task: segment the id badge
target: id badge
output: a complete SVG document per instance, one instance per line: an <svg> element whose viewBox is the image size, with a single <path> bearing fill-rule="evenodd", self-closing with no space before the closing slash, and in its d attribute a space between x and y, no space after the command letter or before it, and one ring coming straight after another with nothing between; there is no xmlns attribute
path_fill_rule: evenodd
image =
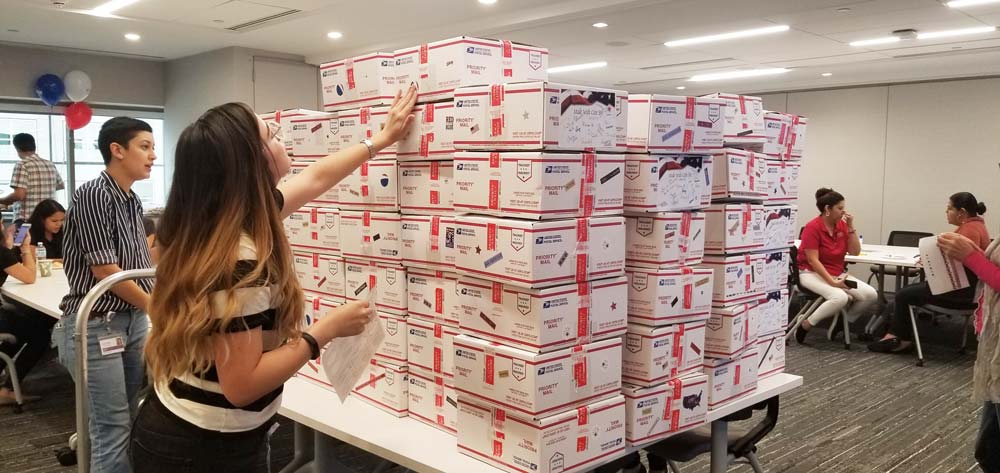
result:
<svg viewBox="0 0 1000 473"><path fill-rule="evenodd" d="M125 337L120 334L112 334L99 338L100 351L102 356L108 356L124 352L125 348Z"/></svg>

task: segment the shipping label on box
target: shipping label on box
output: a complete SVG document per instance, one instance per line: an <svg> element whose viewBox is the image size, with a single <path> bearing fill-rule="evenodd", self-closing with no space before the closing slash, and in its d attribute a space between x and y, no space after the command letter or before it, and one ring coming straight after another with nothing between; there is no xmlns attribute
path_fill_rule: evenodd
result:
<svg viewBox="0 0 1000 473"><path fill-rule="evenodd" d="M408 355L409 365L425 370L432 374L454 376L454 337L459 334L456 328L441 324L427 321L414 317L409 317Z"/></svg>
<svg viewBox="0 0 1000 473"><path fill-rule="evenodd" d="M411 317L416 317L437 323L441 323L453 327L459 327L460 300L456 287L458 275L454 273L438 271L430 271L408 266L408 312Z"/></svg>
<svg viewBox="0 0 1000 473"><path fill-rule="evenodd" d="M621 357L622 343L620 337L542 354L534 353L464 335L455 336L455 379L456 389L462 398L475 402L480 402L539 418L617 395L621 385Z"/></svg>
<svg viewBox="0 0 1000 473"><path fill-rule="evenodd" d="M531 152L490 153L486 152L459 152L454 157L454 206L457 210L481 214L528 219L552 219L598 215L620 215L623 211L623 171L625 160L623 155L563 154Z"/></svg>
<svg viewBox="0 0 1000 473"><path fill-rule="evenodd" d="M797 235L796 228L797 206L785 204L783 205L765 207L764 220L764 242L763 249L767 250L782 249L786 249L793 245Z"/></svg>
<svg viewBox="0 0 1000 473"><path fill-rule="evenodd" d="M654 327L630 323L625 338L623 353L623 381L637 386L650 386L662 383L668 380L701 372L705 347L705 322L691 322L660 327Z"/></svg>
<svg viewBox="0 0 1000 473"><path fill-rule="evenodd" d="M768 194L765 204L786 203L793 203L798 200L799 190L799 175L801 163L793 161L781 161L768 159L766 162L767 168Z"/></svg>
<svg viewBox="0 0 1000 473"><path fill-rule="evenodd" d="M341 150L342 146L340 134L339 120L336 113L326 113L321 115L296 117L289 120L290 127L283 132L291 136L292 143L290 155L298 159L320 159Z"/></svg>
<svg viewBox="0 0 1000 473"><path fill-rule="evenodd" d="M764 292L764 254L745 254L727 256L707 255L704 259L703 266L714 270L713 304L720 305L730 305L756 301Z"/></svg>
<svg viewBox="0 0 1000 473"><path fill-rule="evenodd" d="M740 305L717 307L713 307L711 315L706 324L707 328L705 335L705 357L731 359L741 354L745 349L750 348L755 344L759 322L756 311L757 303L753 302Z"/></svg>
<svg viewBox="0 0 1000 473"><path fill-rule="evenodd" d="M788 321L789 299L789 289L781 289L783 290L769 292L765 293L758 302L757 311L759 319L759 338L765 338L771 335L777 334L783 336L787 328Z"/></svg>
<svg viewBox="0 0 1000 473"><path fill-rule="evenodd" d="M767 378L785 372L785 340L783 334L777 334L766 338L762 338L757 341L757 350L760 354L760 358L758 362L758 380Z"/></svg>
<svg viewBox="0 0 1000 473"><path fill-rule="evenodd" d="M397 181L399 171L397 161L393 160L366 161L337 184L340 201L338 206L343 209L376 211L383 212L394 212L399 210L399 201Z"/></svg>
<svg viewBox="0 0 1000 473"><path fill-rule="evenodd" d="M626 400L626 439L629 446L636 447L681 432L700 426L707 422L708 388L708 377L699 372L680 378L676 378L664 383L649 387L624 384L622 390Z"/></svg>
<svg viewBox="0 0 1000 473"><path fill-rule="evenodd" d="M703 209L708 207L711 202L713 163L712 156L642 155L626 154L624 190L624 207L627 212L666 212Z"/></svg>
<svg viewBox="0 0 1000 473"><path fill-rule="evenodd" d="M629 152L646 153L704 153L723 148L724 120L726 101L721 99L641 94L629 94L627 143Z"/></svg>
<svg viewBox="0 0 1000 473"><path fill-rule="evenodd" d="M653 268L667 268L679 266L700 264L704 255L705 221L705 214L700 212L677 212L669 213L648 214L644 216L626 216L626 265Z"/></svg>
<svg viewBox="0 0 1000 473"><path fill-rule="evenodd" d="M709 410L713 410L750 393L756 388L758 355L756 350L747 350L739 359L719 359L705 358L704 373L708 378L708 404Z"/></svg>
<svg viewBox="0 0 1000 473"><path fill-rule="evenodd" d="M297 276L303 289L311 291L326 297L342 300L346 295L346 284L344 260L336 255L297 249L293 249L293 260Z"/></svg>
<svg viewBox="0 0 1000 473"><path fill-rule="evenodd" d="M384 411L399 417L406 417L408 413L408 390L409 386L408 375L408 367L404 365L397 365L373 359L359 381L358 385L352 390L352 394Z"/></svg>
<svg viewBox="0 0 1000 473"><path fill-rule="evenodd" d="M406 365L408 356L408 330L407 317L379 311L375 314L380 318L383 326L384 337L375 354L375 358L394 364Z"/></svg>
<svg viewBox="0 0 1000 473"><path fill-rule="evenodd" d="M369 259L384 262L399 263L401 259L401 215L396 213L357 211L342 211L340 234L342 253L346 257Z"/></svg>
<svg viewBox="0 0 1000 473"><path fill-rule="evenodd" d="M456 269L461 273L530 288L548 287L603 278L621 276L624 272L624 217L597 217L552 221L511 220L487 217L462 216L457 218L456 238Z"/></svg>
<svg viewBox="0 0 1000 473"><path fill-rule="evenodd" d="M405 317L407 313L408 294L407 289L407 277L405 268L401 266L369 261L347 260L345 266L346 300L350 301L359 300L371 300L377 310ZM374 296L369 295L372 287L374 287Z"/></svg>
<svg viewBox="0 0 1000 473"><path fill-rule="evenodd" d="M459 401L458 448L460 452L508 472L569 473L590 471L615 456L625 453L625 399L619 394L613 398L536 420L510 411L473 403L464 397Z"/></svg>
<svg viewBox="0 0 1000 473"><path fill-rule="evenodd" d="M455 233L457 225L454 217L426 216L416 216L406 215L401 218L401 247L403 264L410 266L434 270L453 271L455 267Z"/></svg>
<svg viewBox="0 0 1000 473"><path fill-rule="evenodd" d="M455 152L454 142L456 130L455 106L453 102L441 102L418 105L412 111L415 118L412 122L407 133L397 144L397 159L401 161L419 161L449 159Z"/></svg>
<svg viewBox="0 0 1000 473"><path fill-rule="evenodd" d="M706 210L706 229L705 250L706 254L720 254L741 253L763 249L764 241L764 224L765 210L762 205L754 204L714 204Z"/></svg>
<svg viewBox="0 0 1000 473"><path fill-rule="evenodd" d="M354 145L365 139L370 139L380 132L388 118L389 106L365 107L338 112L339 131L342 150ZM396 159L397 144L393 143L377 153L374 159Z"/></svg>
<svg viewBox="0 0 1000 473"><path fill-rule="evenodd" d="M450 377L439 374L435 374L411 365L408 374L410 385L408 389L409 400L408 407L410 417L426 424L454 435L457 433L457 412L458 400L453 381Z"/></svg>
<svg viewBox="0 0 1000 473"><path fill-rule="evenodd" d="M396 82L395 59L393 54L380 52L322 64L319 73L325 111L335 111L374 105L391 104L399 87Z"/></svg>
<svg viewBox="0 0 1000 473"><path fill-rule="evenodd" d="M399 186L400 211L404 214L429 215L453 215L455 210L453 203L453 161L429 161L427 162L400 162L398 166L399 176L398 180Z"/></svg>
<svg viewBox="0 0 1000 473"><path fill-rule="evenodd" d="M543 289L524 289L511 285L464 277L457 284L460 303L460 325L462 333L536 353L548 352L586 342L620 336L625 332L627 320L627 282L625 277L613 278Z"/></svg>
<svg viewBox="0 0 1000 473"><path fill-rule="evenodd" d="M685 267L670 269L653 269L630 267L625 271L629 282L628 305L630 322L634 322L652 326L701 321L707 319L711 310L714 275L710 269Z"/></svg>
<svg viewBox="0 0 1000 473"><path fill-rule="evenodd" d="M773 250L762 253L764 256L764 279L763 292L778 291L787 288L790 269L790 252L786 247L785 249Z"/></svg>
<svg viewBox="0 0 1000 473"><path fill-rule="evenodd" d="M455 147L459 149L536 150L623 152L617 141L617 128L620 123L616 113L616 96L624 91L544 82L530 82L471 86L455 90L455 118L458 125L455 134Z"/></svg>
<svg viewBox="0 0 1000 473"><path fill-rule="evenodd" d="M725 149L714 155L713 162L712 197L713 201L721 200L736 201L754 201L759 202L765 200L767 195L766 161L762 155L753 152L733 149Z"/></svg>
<svg viewBox="0 0 1000 473"><path fill-rule="evenodd" d="M766 134L764 128L764 117L765 113L761 97L747 96L722 93L708 94L707 98L718 98L726 101L726 106L724 110L725 123L724 130L724 141L726 146L735 145L757 147L762 146L766 141Z"/></svg>

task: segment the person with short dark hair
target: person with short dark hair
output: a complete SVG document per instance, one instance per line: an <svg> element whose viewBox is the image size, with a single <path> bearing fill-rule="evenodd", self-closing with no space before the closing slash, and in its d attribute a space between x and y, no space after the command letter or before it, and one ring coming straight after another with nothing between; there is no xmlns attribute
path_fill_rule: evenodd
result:
<svg viewBox="0 0 1000 473"><path fill-rule="evenodd" d="M35 138L31 134L21 133L14 136L12 142L20 159L14 168L10 184L14 191L0 199L0 204L7 205L14 204L14 219L27 220L33 210L42 200L55 198L55 191L64 189L65 185L63 180L54 164L50 161L43 159L36 154Z"/></svg>
<svg viewBox="0 0 1000 473"><path fill-rule="evenodd" d="M806 224L802 231L797 263L800 270L799 283L802 287L824 298L824 302L800 325L795 334L796 341L801 344L809 330L819 322L833 316L845 307L849 307L847 317L849 322L853 322L877 301L877 291L869 285L847 273L845 259L847 254L860 255L861 245L854 223L854 216L846 211L845 197L832 189L822 188L815 193L817 208L821 214Z"/></svg>
<svg viewBox="0 0 1000 473"><path fill-rule="evenodd" d="M36 247L41 246L45 249L45 259L62 261L62 244L63 234L62 230L66 212L65 208L57 201L50 199L45 199L37 205L28 220L31 225L30 232L32 237L31 244Z"/></svg>
<svg viewBox="0 0 1000 473"><path fill-rule="evenodd" d="M74 193L66 218L63 243L64 267L70 290L61 302L63 330L57 341L61 363L75 376L75 349L73 334L77 317L88 317L87 359L89 368L86 387L89 394L91 453L91 471L106 473L131 473L127 454L131 416L135 409L135 400L144 380L144 364L142 354L149 326L146 311L153 280L123 281L99 298L89 314L78 314L83 298L99 281L122 271L152 268L142 220L143 211L140 199L131 189L135 182L149 178L156 155L152 130L147 122L127 117L116 117L103 124L97 143L107 167L98 177L84 184Z"/></svg>
<svg viewBox="0 0 1000 473"><path fill-rule="evenodd" d="M15 368L19 382L23 381L32 368L36 365L51 345L51 330L55 323L55 319L32 308L14 302L4 302L0 307L0 332L12 334L17 338L16 344L5 344L1 347L7 355L13 357L16 353ZM0 248L0 287L11 276L25 284L33 284L36 279L36 263L31 244L31 235L27 235L20 246L14 246L15 224L11 224L5 230ZM8 372L8 377L0 387L0 405L12 404L16 403L13 387L13 375ZM23 401L30 401L38 398L25 395ZM7 367L0 363L0 371Z"/></svg>
<svg viewBox="0 0 1000 473"><path fill-rule="evenodd" d="M902 288L896 293L893 302L894 308L889 330L881 340L868 345L869 351L884 353L902 353L912 350L913 329L910 319L910 307L932 304L943 307L960 307L970 304L973 300L978 282L978 278L972 270L966 269L966 273L970 283L970 287L937 295L932 295L929 284L925 281ZM946 209L947 223L958 226L953 232L972 240L980 250L986 250L990 243L990 236L982 216L986 211L986 205L978 201L974 195L968 192L960 192L950 196Z"/></svg>

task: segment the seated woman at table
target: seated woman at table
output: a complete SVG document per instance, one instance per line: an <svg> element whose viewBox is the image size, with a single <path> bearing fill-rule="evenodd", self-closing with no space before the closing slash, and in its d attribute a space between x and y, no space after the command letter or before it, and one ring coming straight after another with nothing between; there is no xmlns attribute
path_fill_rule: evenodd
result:
<svg viewBox="0 0 1000 473"><path fill-rule="evenodd" d="M845 254L860 255L861 244L854 225L854 217L845 210L845 198L833 189L821 188L815 193L816 203L820 215L806 224L802 231L797 263L800 270L800 286L824 298L825 302L818 307L807 320L802 322L795 334L796 341L801 344L811 328L824 319L830 318L849 305L847 319L852 323L878 300L876 290L862 281L846 273Z"/></svg>
<svg viewBox="0 0 1000 473"><path fill-rule="evenodd" d="M4 353L12 357L21 350L15 362L18 380L22 381L50 347L51 330L57 319L22 305L4 303L0 308L0 332L14 335L17 340L16 344L3 343L0 347ZM11 276L25 284L34 284L36 277L36 266L34 252L31 245L31 236L29 231L20 247L14 246L14 237L15 225L10 225L6 230L0 252L0 286ZM13 390L13 379L10 372L0 387L0 405L12 404L16 402ZM7 370L6 364L0 364L0 370ZM38 398L25 396L25 400L33 400Z"/></svg>
<svg viewBox="0 0 1000 473"><path fill-rule="evenodd" d="M945 307L969 304L973 299L978 279L973 271L965 269L971 285L967 288L933 296L927 282L922 282L908 286L899 290L894 296L894 310L889 330L883 339L869 345L868 349L873 352L888 353L906 352L912 349L913 330L910 319L910 307L923 305L929 303ZM950 196L946 211L947 222L958 227L953 231L968 238L981 250L985 250L990 244L989 232L981 215L986 212L986 206L969 192L960 192Z"/></svg>
<svg viewBox="0 0 1000 473"><path fill-rule="evenodd" d="M56 201L51 199L47 199L40 202L33 211L28 221L31 225L30 231L32 238L32 244L35 248L42 244L46 251L45 259L62 261L62 252L63 224L66 212L64 207Z"/></svg>

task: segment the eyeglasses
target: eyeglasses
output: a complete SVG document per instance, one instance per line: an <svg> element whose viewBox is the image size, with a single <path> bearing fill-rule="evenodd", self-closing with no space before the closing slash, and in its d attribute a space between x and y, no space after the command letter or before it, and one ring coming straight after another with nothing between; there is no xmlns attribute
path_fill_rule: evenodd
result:
<svg viewBox="0 0 1000 473"><path fill-rule="evenodd" d="M276 138L279 140L283 140L282 129L281 125L279 123L272 121L268 121L267 124L271 138Z"/></svg>

